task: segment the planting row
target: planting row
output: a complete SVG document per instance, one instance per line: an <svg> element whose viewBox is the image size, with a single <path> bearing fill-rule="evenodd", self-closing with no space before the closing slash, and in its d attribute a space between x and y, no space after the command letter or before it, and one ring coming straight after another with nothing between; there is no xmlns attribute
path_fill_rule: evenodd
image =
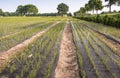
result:
<svg viewBox="0 0 120 78"><path fill-rule="evenodd" d="M20 30L22 31L16 34L11 35L5 38L6 37L1 38L0 41L0 52L5 51L18 44L19 43L20 43L34 35L39 32L53 24L51 21L50 23L40 24L38 24L28 29L22 30Z"/></svg>
<svg viewBox="0 0 120 78"><path fill-rule="evenodd" d="M96 35L96 33L91 30L84 25L85 24L80 23L76 22L78 23L73 23L73 28L74 32L75 42L77 47L77 51L79 64L81 75L84 78L119 78L120 76L120 61L117 59L120 59L120 57L113 52L106 44L102 42L100 38L98 36L100 35Z"/></svg>
<svg viewBox="0 0 120 78"><path fill-rule="evenodd" d="M50 18L52 17L1 17L0 20L0 37L3 36L8 35L13 33L18 32L27 27L30 27L35 25L36 24L48 22L54 22L64 20L68 19L67 18L57 17L58 18L54 17Z"/></svg>
<svg viewBox="0 0 120 78"><path fill-rule="evenodd" d="M118 28L112 27L101 24L92 22L82 21L83 20L79 21L86 25L90 26L94 28L100 32L104 33L105 34L109 35L116 38L116 39L120 39L120 33L119 35L120 29Z"/></svg>
<svg viewBox="0 0 120 78"><path fill-rule="evenodd" d="M1 71L0 76L2 78L7 78L5 77L12 78L41 78L39 77L44 78L46 78L54 76L54 72L57 62L57 60L59 52L59 48L62 35L62 33L65 23L63 22L53 27L44 34L39 38L22 51L22 52L19 56L15 56L15 59L3 70L5 71Z"/></svg>

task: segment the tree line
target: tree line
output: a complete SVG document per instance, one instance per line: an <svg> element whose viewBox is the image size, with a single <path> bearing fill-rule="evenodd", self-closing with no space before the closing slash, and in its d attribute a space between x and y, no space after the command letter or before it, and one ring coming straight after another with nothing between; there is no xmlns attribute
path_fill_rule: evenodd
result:
<svg viewBox="0 0 120 78"><path fill-rule="evenodd" d="M75 16L78 16L86 13L90 11L93 11L93 15L96 10L96 14L98 14L98 10L101 10L105 7L109 7L109 12L111 12L111 9L112 5L117 4L119 7L120 3L120 0L106 0L104 1L109 3L108 4L104 6L105 5L103 5L101 0L89 0L88 3L85 4L83 8L82 6L79 11L75 12L74 13Z"/></svg>
<svg viewBox="0 0 120 78"><path fill-rule="evenodd" d="M3 12L1 8L0 10L0 16L62 16L67 15L68 16L72 16L72 14L67 12L69 11L69 6L68 5L64 3L60 3L57 8L58 12L56 13L37 13L39 12L38 8L34 5L33 4L21 5L18 6L15 12Z"/></svg>

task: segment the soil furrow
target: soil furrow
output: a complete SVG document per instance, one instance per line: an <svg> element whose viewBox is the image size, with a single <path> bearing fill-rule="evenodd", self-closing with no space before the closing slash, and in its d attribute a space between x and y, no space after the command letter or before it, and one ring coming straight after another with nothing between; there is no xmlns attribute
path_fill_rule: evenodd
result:
<svg viewBox="0 0 120 78"><path fill-rule="evenodd" d="M70 20L69 22L68 20L67 24L64 29L63 36L60 48L60 53L58 62L57 66L55 70L55 78L80 78L79 73L79 71L77 61L77 57L76 48L74 43L72 29Z"/></svg>

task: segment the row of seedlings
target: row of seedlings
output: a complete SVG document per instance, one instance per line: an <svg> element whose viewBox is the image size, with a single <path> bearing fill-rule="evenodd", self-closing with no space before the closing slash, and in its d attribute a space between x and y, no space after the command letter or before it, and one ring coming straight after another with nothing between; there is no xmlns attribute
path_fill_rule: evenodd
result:
<svg viewBox="0 0 120 78"><path fill-rule="evenodd" d="M47 23L49 24L42 25L38 25L34 27L30 28L32 29L25 30L20 33L13 35L10 36L10 37L3 39L0 40L0 52L1 52L5 51L18 44L29 38L37 33L50 26L52 23Z"/></svg>
<svg viewBox="0 0 120 78"><path fill-rule="evenodd" d="M44 77L48 78L50 75L54 64L55 58L56 58L58 54L58 50L59 44L55 44L57 43L57 39L61 37L57 37L62 35L60 35L60 32L64 30L63 29L64 23L61 23L56 26L50 29L47 33L43 34L44 35L35 41L22 51L22 55L21 53L20 56L14 56L16 57L15 60L12 61L4 71L1 71L0 76L2 78L7 78L5 77L12 78L35 78ZM57 48L53 49L54 47L58 46Z"/></svg>

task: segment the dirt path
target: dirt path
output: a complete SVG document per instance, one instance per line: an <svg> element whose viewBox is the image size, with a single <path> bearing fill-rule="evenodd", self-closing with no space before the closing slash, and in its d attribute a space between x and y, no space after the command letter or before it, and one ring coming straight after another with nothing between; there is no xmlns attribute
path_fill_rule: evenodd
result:
<svg viewBox="0 0 120 78"><path fill-rule="evenodd" d="M58 62L57 66L55 70L55 78L80 78L79 74L79 70L77 60L77 56L76 49L73 39L73 35L70 21L68 21L66 26L65 27L63 34L63 36L60 48L60 53Z"/></svg>
<svg viewBox="0 0 120 78"><path fill-rule="evenodd" d="M44 33L46 32L51 28L61 22L57 22L55 23L42 31L41 31L35 35L31 37L31 38L26 40L23 42L13 47L7 51L5 52L0 53L0 69L4 68L7 63L9 63L14 56L20 53L20 50L21 52L23 48L24 49L26 47L35 40L39 37Z"/></svg>

